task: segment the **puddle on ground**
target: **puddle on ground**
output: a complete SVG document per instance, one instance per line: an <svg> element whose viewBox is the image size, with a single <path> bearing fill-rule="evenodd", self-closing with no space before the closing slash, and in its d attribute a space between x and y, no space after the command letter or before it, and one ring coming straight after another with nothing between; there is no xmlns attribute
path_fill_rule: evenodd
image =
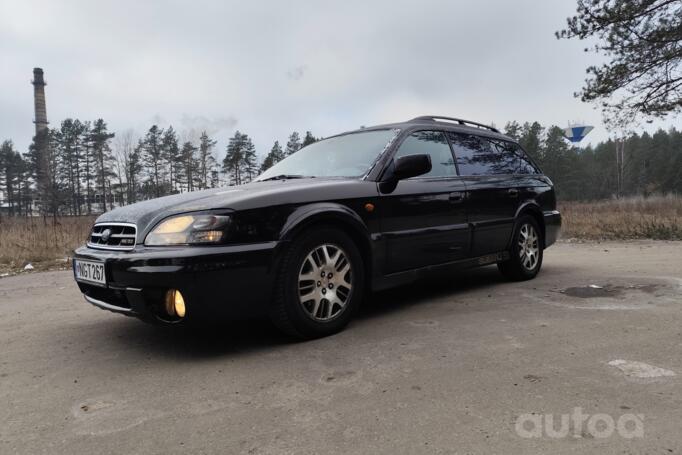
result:
<svg viewBox="0 0 682 455"><path fill-rule="evenodd" d="M560 292L568 296L580 298L620 297L625 293L629 291L638 291L653 295L662 286L658 284L625 285L617 286L608 284L603 286L597 285L592 285L577 287L571 287L561 290Z"/></svg>
<svg viewBox="0 0 682 455"><path fill-rule="evenodd" d="M565 308L595 310L638 310L650 308L658 305L682 303L680 297L682 293L682 279L671 277L627 277L611 277L598 281L594 279L581 286L572 286L564 288L556 288L542 296L535 293L524 294L525 296L545 304L560 306Z"/></svg>

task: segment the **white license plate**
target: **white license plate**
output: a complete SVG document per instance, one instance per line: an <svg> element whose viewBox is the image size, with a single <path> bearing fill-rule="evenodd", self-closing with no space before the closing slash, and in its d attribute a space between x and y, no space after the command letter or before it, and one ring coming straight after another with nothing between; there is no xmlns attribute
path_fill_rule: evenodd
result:
<svg viewBox="0 0 682 455"><path fill-rule="evenodd" d="M76 259L73 264L75 277L77 281L86 282L106 286L106 281L104 263L98 262L80 260Z"/></svg>

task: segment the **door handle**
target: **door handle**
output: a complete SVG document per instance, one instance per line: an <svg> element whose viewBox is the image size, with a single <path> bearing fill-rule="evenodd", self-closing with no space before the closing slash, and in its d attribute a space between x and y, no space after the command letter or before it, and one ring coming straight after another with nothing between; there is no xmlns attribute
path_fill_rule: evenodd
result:
<svg viewBox="0 0 682 455"><path fill-rule="evenodd" d="M512 188L507 191L507 192L510 197L518 197L519 193L519 190L515 188Z"/></svg>
<svg viewBox="0 0 682 455"><path fill-rule="evenodd" d="M449 195L449 201L452 203L458 203L463 201L464 197L464 192L451 192Z"/></svg>

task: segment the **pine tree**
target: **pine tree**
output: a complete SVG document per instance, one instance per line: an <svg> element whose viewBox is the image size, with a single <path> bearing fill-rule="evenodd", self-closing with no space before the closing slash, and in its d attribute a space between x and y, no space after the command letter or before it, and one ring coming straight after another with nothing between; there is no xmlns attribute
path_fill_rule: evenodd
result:
<svg viewBox="0 0 682 455"><path fill-rule="evenodd" d="M289 137L286 146L286 154L287 156L291 155L296 152L302 147L300 137L298 132L294 131Z"/></svg>
<svg viewBox="0 0 682 455"><path fill-rule="evenodd" d="M597 102L601 105L607 124L618 129L631 126L633 119L639 116L649 119L682 112L682 2L678 0L578 0L577 15L567 19L567 28L556 33L558 38L586 40L593 43L592 51L604 55L606 63L586 68L588 76L581 93L577 94L584 102Z"/></svg>
<svg viewBox="0 0 682 455"><path fill-rule="evenodd" d="M313 143L317 142L318 139L313 136L310 131L306 131L306 132L301 148L309 145Z"/></svg>
<svg viewBox="0 0 682 455"><path fill-rule="evenodd" d="M682 194L682 131L678 131L672 128L667 132L670 136L670 149L666 154L665 161L667 165L664 172L660 172L661 184L665 192L674 192L678 194Z"/></svg>
<svg viewBox="0 0 682 455"><path fill-rule="evenodd" d="M66 191L60 181L58 172L59 162L59 148L56 140L57 132L55 129L46 129L36 136L36 150L41 152L36 155L40 157L40 165L38 168L40 172L40 178L42 182L38 189L40 194L41 208L44 215L51 215L55 221L60 212L60 209L66 196Z"/></svg>
<svg viewBox="0 0 682 455"><path fill-rule="evenodd" d="M229 141L227 146L226 155L223 161L223 171L229 175L230 184L235 185L239 185L242 183L241 174L241 165L243 157L243 152L242 137L240 132L236 131L234 136Z"/></svg>
<svg viewBox="0 0 682 455"><path fill-rule="evenodd" d="M56 132L52 129L44 129L34 136L33 141L29 147L28 156L30 171L30 176L35 184L36 192L39 196L38 203L42 216L51 215L56 218L58 210L60 206L60 197L58 189L56 185L58 181L57 176L57 172L58 164L56 150L55 138Z"/></svg>
<svg viewBox="0 0 682 455"><path fill-rule="evenodd" d="M504 133L518 142L520 140L522 132L521 125L516 121L506 123Z"/></svg>
<svg viewBox="0 0 682 455"><path fill-rule="evenodd" d="M271 150L268 154L264 159L261 165L260 170L261 173L265 171L286 157L278 141L275 141Z"/></svg>
<svg viewBox="0 0 682 455"><path fill-rule="evenodd" d="M60 129L56 134L56 139L60 154L59 167L60 179L66 182L68 188L70 211L72 215L81 215L81 172L80 168L83 158L83 150L86 139L84 136L85 130L85 125L78 120L66 119L61 124Z"/></svg>
<svg viewBox="0 0 682 455"><path fill-rule="evenodd" d="M92 128L89 134L89 141L91 145L95 164L96 182L101 192L101 203L103 211L107 211L107 195L111 193L107 189L107 184L110 178L115 175L112 170L112 165L114 160L110 146L110 141L115 135L115 133L110 133L105 122L101 119L97 119L93 124Z"/></svg>
<svg viewBox="0 0 682 455"><path fill-rule="evenodd" d="M179 173L187 191L193 191L195 188L196 175L198 166L197 165L197 161L195 156L197 149L190 141L186 141L182 145L180 153L180 160Z"/></svg>
<svg viewBox="0 0 682 455"><path fill-rule="evenodd" d="M244 141L244 157L243 161L244 171L244 175L245 177L243 183L247 183L250 182L257 176L259 167L258 160L255 147L251 139L247 135L243 135Z"/></svg>
<svg viewBox="0 0 682 455"><path fill-rule="evenodd" d="M8 140L4 140L0 146L0 206L1 208L6 201L3 197L8 198L3 192L4 189L6 192L6 176L7 156L13 148L13 143ZM0 223L2 219L2 210L0 210Z"/></svg>
<svg viewBox="0 0 682 455"><path fill-rule="evenodd" d="M5 201L0 201L7 204L10 216L15 214L16 206L18 205L17 196L17 187L20 183L19 178L19 161L22 157L14 150L14 146L12 140L5 140L0 146L0 185L5 195Z"/></svg>
<svg viewBox="0 0 682 455"><path fill-rule="evenodd" d="M29 212L27 205L30 194L30 176L27 175L28 167L27 162L21 154L15 150L12 140L5 140L0 146L0 195L4 195L4 199L0 197L0 203L6 204L10 216L17 215L28 214Z"/></svg>
<svg viewBox="0 0 682 455"><path fill-rule="evenodd" d="M147 132L143 141L143 162L148 173L152 192L157 198L164 194L162 188L165 173L164 160L165 158L162 143L164 130L154 124Z"/></svg>
<svg viewBox="0 0 682 455"><path fill-rule="evenodd" d="M557 187L557 195L561 197L565 195L572 195L569 186L569 182L574 174L575 169L570 166L569 151L569 147L563 135L562 129L556 126L553 126L548 129L544 144L543 159L543 170L555 183Z"/></svg>
<svg viewBox="0 0 682 455"><path fill-rule="evenodd" d="M219 169L216 167L211 171L210 182L210 187L213 188L217 188L220 184L220 173Z"/></svg>
<svg viewBox="0 0 682 455"><path fill-rule="evenodd" d="M31 180L30 167L28 161L18 151L15 155L14 164L18 183L16 187L17 189L17 198L16 198L18 206L17 214L28 216L32 214L31 199L33 190Z"/></svg>
<svg viewBox="0 0 682 455"><path fill-rule="evenodd" d="M166 166L169 172L169 192L174 194L176 185L177 175L176 177L177 172L178 162L180 158L180 153L177 136L172 126L170 126L163 135L162 142L162 146L164 158L167 164Z"/></svg>
<svg viewBox="0 0 682 455"><path fill-rule="evenodd" d="M519 140L521 146L530 156L533 159L542 167L545 157L543 151L543 142L544 128L537 122L530 123L526 122L521 128L521 134Z"/></svg>
<svg viewBox="0 0 682 455"><path fill-rule="evenodd" d="M93 148L90 140L91 122L87 121L83 123L84 129L83 134L84 138L83 145L83 152L81 158L82 163L78 166L83 170L82 178L85 183L85 201L87 214L92 214L92 203L93 197L92 193L94 173L94 165Z"/></svg>
<svg viewBox="0 0 682 455"><path fill-rule="evenodd" d="M239 185L251 181L257 171L257 158L255 148L249 136L236 131L234 136L230 139L227 148L227 154L223 161L223 171L228 174L232 185Z"/></svg>
<svg viewBox="0 0 682 455"><path fill-rule="evenodd" d="M216 171L217 163L212 151L217 143L217 141L209 137L206 131L202 131L198 149L198 168L200 187L202 189L215 186L213 182L212 174Z"/></svg>
<svg viewBox="0 0 682 455"><path fill-rule="evenodd" d="M76 210L78 215L82 215L82 187L81 183L82 175L82 163L87 151L87 139L86 135L89 129L89 122L82 122L76 118L72 126L74 138L73 163L74 184L76 189Z"/></svg>

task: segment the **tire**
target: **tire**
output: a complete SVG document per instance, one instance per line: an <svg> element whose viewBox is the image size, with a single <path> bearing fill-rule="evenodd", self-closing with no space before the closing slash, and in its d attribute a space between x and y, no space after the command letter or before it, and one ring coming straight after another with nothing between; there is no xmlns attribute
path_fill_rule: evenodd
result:
<svg viewBox="0 0 682 455"><path fill-rule="evenodd" d="M510 280L519 281L529 280L535 277L540 270L543 259L543 246L544 242L541 231L537 222L533 217L525 215L520 217L516 222L513 233L509 260L497 264L498 268L503 275Z"/></svg>
<svg viewBox="0 0 682 455"><path fill-rule="evenodd" d="M348 324L362 300L364 291L364 265L357 247L350 237L340 230L327 227L320 227L306 230L296 237L286 252L280 265L276 281L273 305L270 312L271 321L284 333L300 339L312 339L326 336L339 332Z"/></svg>

